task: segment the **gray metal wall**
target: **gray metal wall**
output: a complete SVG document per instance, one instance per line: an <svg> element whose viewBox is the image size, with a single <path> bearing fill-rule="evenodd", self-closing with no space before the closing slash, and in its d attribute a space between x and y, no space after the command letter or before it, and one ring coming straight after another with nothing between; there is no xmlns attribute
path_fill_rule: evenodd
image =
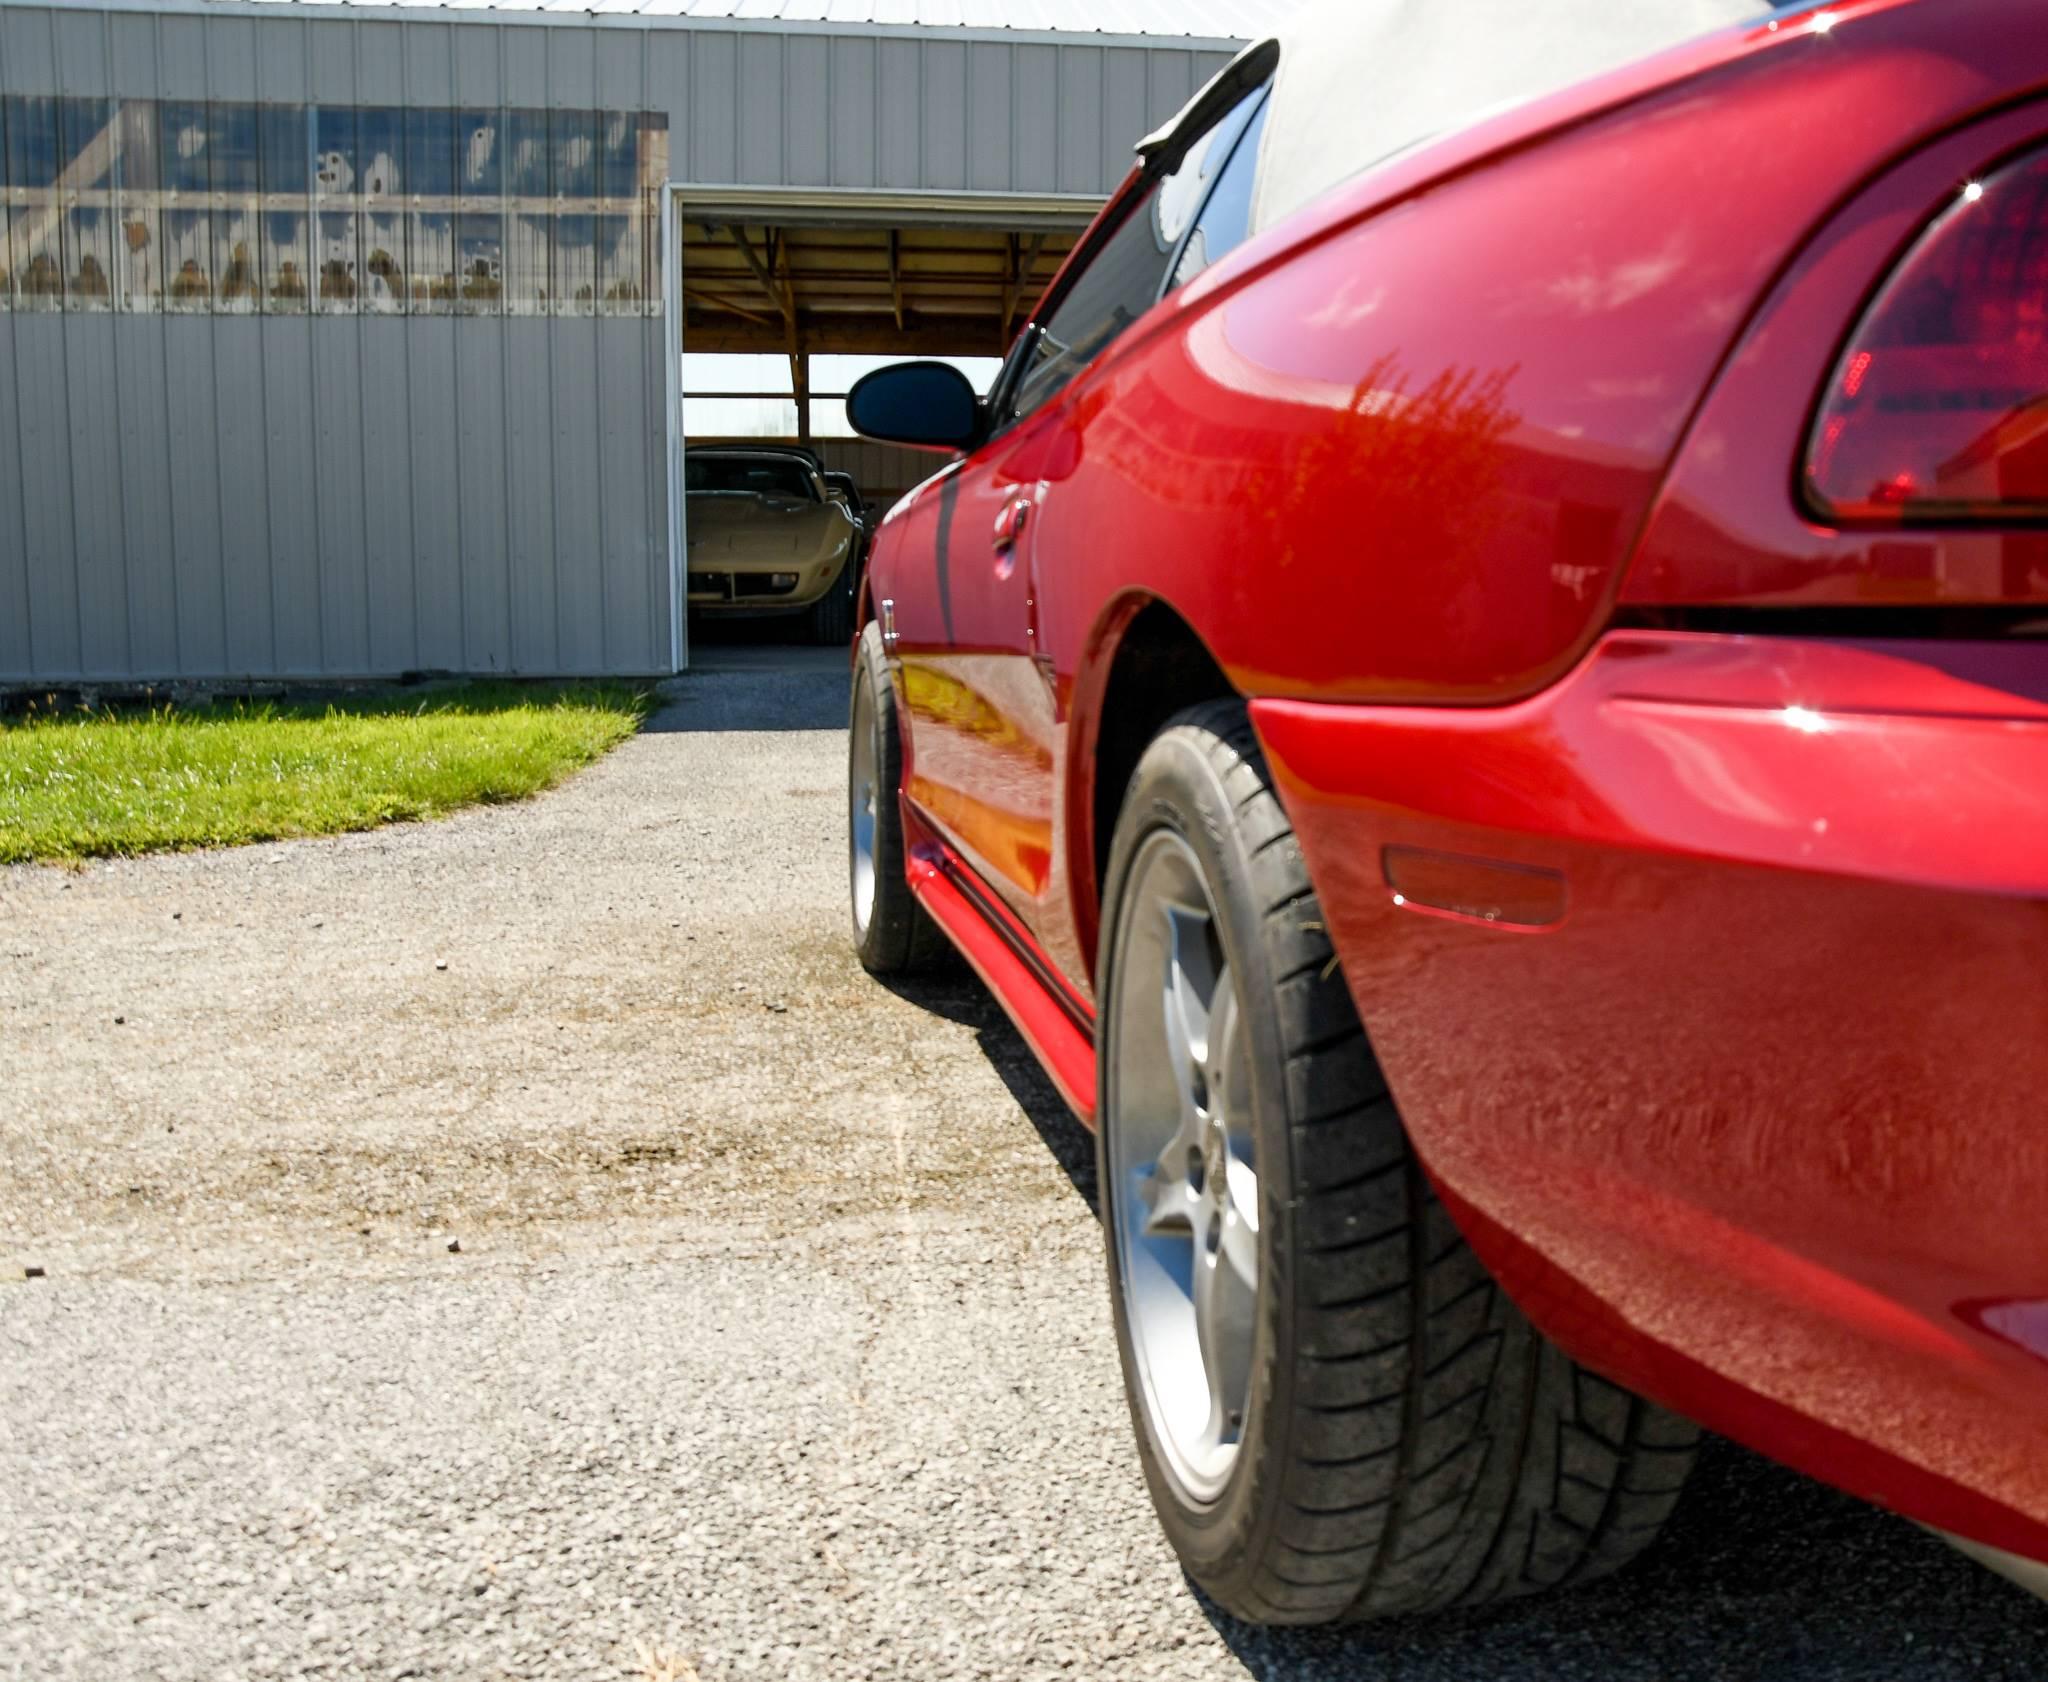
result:
<svg viewBox="0 0 2048 1682"><path fill-rule="evenodd" d="M273 316L0 313L0 681L391 674L409 670L643 674L671 667L663 321L654 318ZM381 105L595 107L668 113L673 176L692 183L1104 193L1121 177L1133 137L1174 110L1225 55L1179 48L662 25L506 21L496 16L213 12L0 2L0 92Z"/></svg>

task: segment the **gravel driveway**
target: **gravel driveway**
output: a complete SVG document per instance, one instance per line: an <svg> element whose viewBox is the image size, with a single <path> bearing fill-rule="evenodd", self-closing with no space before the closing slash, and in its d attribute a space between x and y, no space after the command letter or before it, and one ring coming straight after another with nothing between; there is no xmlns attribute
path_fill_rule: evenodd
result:
<svg viewBox="0 0 2048 1682"><path fill-rule="evenodd" d="M1710 1451L1674 1531L1618 1582L1476 1619L1307 1637L1252 1633L1204 1610L1158 1540L1128 1442L1089 1200L1091 1148L970 977L891 992L857 970L843 929L841 659L742 649L683 681L644 735L540 801L345 838L0 877L0 1677L1042 1678L1841 1678L2038 1676L2048 1637L2043 1610L1920 1533L1723 1446Z"/></svg>

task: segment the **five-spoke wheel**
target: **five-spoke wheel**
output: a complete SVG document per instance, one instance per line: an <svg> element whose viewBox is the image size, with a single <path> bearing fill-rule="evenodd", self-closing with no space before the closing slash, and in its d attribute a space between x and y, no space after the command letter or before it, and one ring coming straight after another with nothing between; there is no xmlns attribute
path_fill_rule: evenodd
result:
<svg viewBox="0 0 2048 1682"><path fill-rule="evenodd" d="M1199 863L1179 834L1161 829L1147 839L1132 866L1119 964L1118 1039L1129 1050L1111 1157L1115 1242L1128 1289L1131 1333L1148 1408L1175 1474L1193 1500L1213 1499L1230 1473L1246 1415L1259 1280L1259 1201L1242 1010Z"/></svg>

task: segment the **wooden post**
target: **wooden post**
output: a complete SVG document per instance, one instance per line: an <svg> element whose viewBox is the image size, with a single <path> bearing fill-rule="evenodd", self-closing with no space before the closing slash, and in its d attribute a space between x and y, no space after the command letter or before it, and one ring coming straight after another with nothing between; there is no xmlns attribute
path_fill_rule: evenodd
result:
<svg viewBox="0 0 2048 1682"><path fill-rule="evenodd" d="M808 353L797 303L787 230L771 235L767 266L772 278L779 269L780 299L785 319L793 395L798 419L798 443L807 448L812 444L810 409Z"/></svg>
<svg viewBox="0 0 2048 1682"><path fill-rule="evenodd" d="M1028 287L1046 237L1041 233L1033 236L1027 245L1020 250L1017 235L1007 235L1009 267L1001 302L1001 318L999 354L1007 355L1012 337L1012 320L1018 308L1032 300Z"/></svg>

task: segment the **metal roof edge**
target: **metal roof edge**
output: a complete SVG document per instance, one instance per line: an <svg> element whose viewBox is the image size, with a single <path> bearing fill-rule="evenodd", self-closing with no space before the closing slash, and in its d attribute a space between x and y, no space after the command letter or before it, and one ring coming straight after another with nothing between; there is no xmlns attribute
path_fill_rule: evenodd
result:
<svg viewBox="0 0 2048 1682"><path fill-rule="evenodd" d="M404 5L359 3L355 0L307 0L297 7L272 0L0 0L0 8L275 19L461 23L734 33L841 36L870 39L1033 45L1120 47L1144 50L1238 52L1247 44L1246 38L909 24L848 23L819 20L717 18L635 12L548 11L492 5Z"/></svg>

